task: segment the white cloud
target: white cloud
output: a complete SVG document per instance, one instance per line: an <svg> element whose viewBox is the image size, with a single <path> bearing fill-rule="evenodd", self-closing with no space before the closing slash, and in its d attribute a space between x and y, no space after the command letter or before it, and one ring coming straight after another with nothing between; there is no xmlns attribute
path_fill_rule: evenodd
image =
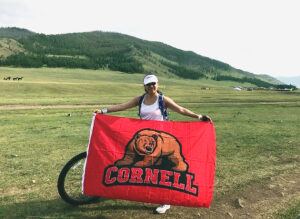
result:
<svg viewBox="0 0 300 219"><path fill-rule="evenodd" d="M297 10L298 6L297 0L225 0L212 0L208 1L202 0L153 0L149 1L135 0L112 0L108 1L100 0L81 0L77 1L67 0L0 0L0 26L17 26L44 33L50 34L99 30L118 32L149 40L160 41L184 50L191 50L199 54L223 61L235 67L255 73L261 73L273 75L300 75L300 63L295 59L299 56L300 46L300 34L298 26L300 15Z"/></svg>
<svg viewBox="0 0 300 219"><path fill-rule="evenodd" d="M25 4L24 3L17 0L0 0L0 25L3 26L15 26L20 22L21 22L24 16L26 17L31 16L28 14L28 10Z"/></svg>

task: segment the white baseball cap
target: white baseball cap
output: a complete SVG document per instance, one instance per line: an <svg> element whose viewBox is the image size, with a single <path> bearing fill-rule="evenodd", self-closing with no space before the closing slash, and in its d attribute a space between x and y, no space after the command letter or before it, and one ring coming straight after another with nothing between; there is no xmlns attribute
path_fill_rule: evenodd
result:
<svg viewBox="0 0 300 219"><path fill-rule="evenodd" d="M155 82L156 84L158 82L158 78L154 75L146 75L144 79L144 85L148 85L147 84Z"/></svg>

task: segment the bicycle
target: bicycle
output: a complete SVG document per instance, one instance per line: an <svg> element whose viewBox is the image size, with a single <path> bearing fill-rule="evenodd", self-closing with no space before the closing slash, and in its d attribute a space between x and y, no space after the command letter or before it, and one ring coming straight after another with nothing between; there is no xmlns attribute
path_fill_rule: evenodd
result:
<svg viewBox="0 0 300 219"><path fill-rule="evenodd" d="M60 173L58 178L57 185L58 192L60 196L63 200L69 204L76 206L81 205L93 203L99 200L99 197L89 196L85 196L82 192L81 188L82 178L85 162L87 156L87 152L83 152L79 154L78 154L68 161L62 169Z"/></svg>

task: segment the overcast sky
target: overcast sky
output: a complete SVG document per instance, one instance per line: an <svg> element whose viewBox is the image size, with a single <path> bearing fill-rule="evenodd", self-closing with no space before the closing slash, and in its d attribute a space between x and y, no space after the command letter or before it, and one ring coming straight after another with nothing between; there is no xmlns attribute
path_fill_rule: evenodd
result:
<svg viewBox="0 0 300 219"><path fill-rule="evenodd" d="M183 50L190 50L202 55L225 62L237 68L258 74L267 74L273 76L300 76L300 2L296 0L173 0L60 0L0 0L0 27L15 26L28 29L39 33L52 34L89 31L97 30L119 32L147 40L162 42Z"/></svg>

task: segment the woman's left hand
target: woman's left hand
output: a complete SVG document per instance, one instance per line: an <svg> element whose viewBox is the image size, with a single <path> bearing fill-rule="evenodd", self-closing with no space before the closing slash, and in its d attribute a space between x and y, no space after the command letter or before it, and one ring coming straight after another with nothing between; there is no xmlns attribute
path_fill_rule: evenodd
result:
<svg viewBox="0 0 300 219"><path fill-rule="evenodd" d="M199 115L198 117L200 121L207 121L212 122L212 119L207 115Z"/></svg>

